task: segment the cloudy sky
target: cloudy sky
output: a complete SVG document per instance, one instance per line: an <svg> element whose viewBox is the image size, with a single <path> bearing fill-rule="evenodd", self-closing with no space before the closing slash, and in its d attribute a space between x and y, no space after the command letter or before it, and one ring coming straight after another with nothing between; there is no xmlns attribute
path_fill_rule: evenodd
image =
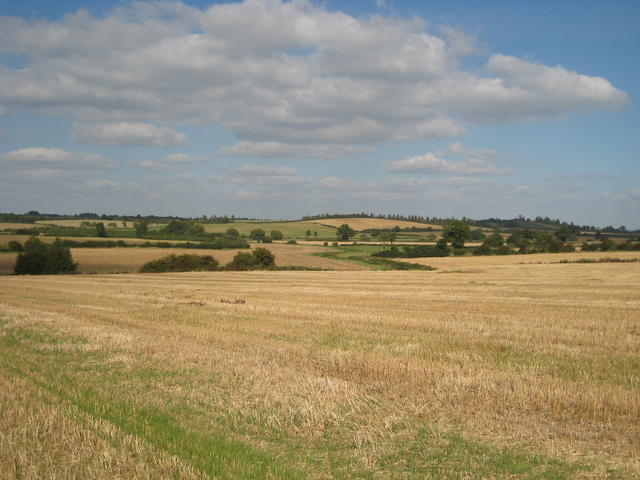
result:
<svg viewBox="0 0 640 480"><path fill-rule="evenodd" d="M640 2L633 0L446 1L374 0L281 1L277 0L150 2L90 0L0 0L0 211L78 213L163 214L193 216L230 214L263 218L291 218L323 212L364 212L477 217L550 216L583 224L640 226Z"/></svg>

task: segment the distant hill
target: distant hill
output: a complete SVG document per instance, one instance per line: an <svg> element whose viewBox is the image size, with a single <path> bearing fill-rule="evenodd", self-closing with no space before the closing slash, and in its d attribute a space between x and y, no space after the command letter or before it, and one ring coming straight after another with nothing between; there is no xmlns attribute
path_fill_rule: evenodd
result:
<svg viewBox="0 0 640 480"><path fill-rule="evenodd" d="M353 230L360 231L371 229L390 229L397 226L402 229L415 227L424 229L430 227L436 229L442 229L442 225L428 224L418 222L402 220L375 218L349 217L339 218L326 218L306 221L305 223L313 223L333 227L338 227L343 224L348 224Z"/></svg>

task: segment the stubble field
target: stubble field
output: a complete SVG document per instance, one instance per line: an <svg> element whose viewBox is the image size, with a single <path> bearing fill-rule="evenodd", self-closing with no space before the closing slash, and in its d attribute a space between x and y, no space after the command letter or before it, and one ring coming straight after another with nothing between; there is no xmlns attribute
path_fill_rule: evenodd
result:
<svg viewBox="0 0 640 480"><path fill-rule="evenodd" d="M463 273L460 266L429 272L232 272L149 275L80 275L45 277L0 277L0 477L44 478L373 478L532 478L637 478L640 474L640 273L639 263L565 264L494 264L486 261Z"/></svg>

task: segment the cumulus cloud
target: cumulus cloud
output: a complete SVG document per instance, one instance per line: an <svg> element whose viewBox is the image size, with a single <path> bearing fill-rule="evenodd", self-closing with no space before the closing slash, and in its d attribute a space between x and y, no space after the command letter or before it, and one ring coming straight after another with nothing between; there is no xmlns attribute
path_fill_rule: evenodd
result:
<svg viewBox="0 0 640 480"><path fill-rule="evenodd" d="M166 155L162 160L168 163L201 163L209 161L208 157L204 156L194 156L183 153L175 153L177 154Z"/></svg>
<svg viewBox="0 0 640 480"><path fill-rule="evenodd" d="M105 123L75 124L72 129L72 135L79 142L96 145L119 146L173 147L188 145L187 136L167 127L157 127L151 124L142 123L120 122L118 123Z"/></svg>
<svg viewBox="0 0 640 480"><path fill-rule="evenodd" d="M498 155L497 151L492 149L478 149L474 150L465 148L460 142L453 142L449 147L449 152L454 155L467 157L474 158L487 161L496 159Z"/></svg>
<svg viewBox="0 0 640 480"><path fill-rule="evenodd" d="M4 174L6 178L12 181L29 183L40 182L45 182L62 179L67 175L67 172L61 170L42 168L38 169L32 169L11 171Z"/></svg>
<svg viewBox="0 0 640 480"><path fill-rule="evenodd" d="M285 158L289 157L306 158L338 158L347 156L358 155L373 152L373 148L364 146L335 144L329 145L320 145L290 144L279 142L264 142L242 141L232 146L222 147L216 152L221 155L232 156L243 156L269 158Z"/></svg>
<svg viewBox="0 0 640 480"><path fill-rule="evenodd" d="M387 166L388 170L392 172L402 172L432 174L459 175L484 175L507 174L511 171L507 169L501 169L479 158L471 158L462 162L452 162L437 154L429 153L391 162Z"/></svg>
<svg viewBox="0 0 640 480"><path fill-rule="evenodd" d="M66 169L90 169L113 168L115 165L111 160L96 154L81 152L73 152L55 148L32 147L11 151L0 155L0 161L5 164L10 166L41 165Z"/></svg>
<svg viewBox="0 0 640 480"><path fill-rule="evenodd" d="M399 187L405 189L422 189L430 185L431 182L429 180L421 178L392 178L388 180L389 185L393 187Z"/></svg>
<svg viewBox="0 0 640 480"><path fill-rule="evenodd" d="M145 170L152 172L159 172L166 171L171 168L165 164L148 160L142 160L144 161L135 162L135 165Z"/></svg>
<svg viewBox="0 0 640 480"><path fill-rule="evenodd" d="M78 190L84 192L88 192L102 194L116 193L124 191L138 191L140 187L137 183L133 182L131 183L108 180L88 180L79 185Z"/></svg>
<svg viewBox="0 0 640 480"><path fill-rule="evenodd" d="M548 66L505 55L491 55L484 68L474 72L462 69L461 57L479 51L475 38L447 27L440 34L429 31L423 19L378 15L358 18L305 1L247 0L241 3L214 4L203 10L177 2L130 2L99 18L82 10L58 20L27 20L9 17L0 18L0 52L24 56L29 63L19 70L0 64L0 104L70 115L78 121L73 134L82 142L113 145L177 146L188 142L184 134L152 124L195 124L224 126L242 142L223 151L230 155L330 157L353 153L327 146L399 140L431 140L459 136L470 124L525 121L577 111L620 108L628 103L627 95L604 78L579 74L560 66Z"/></svg>
<svg viewBox="0 0 640 480"><path fill-rule="evenodd" d="M294 175L295 171L293 167L276 166L266 165L244 165L234 170L237 175L246 176L289 176Z"/></svg>

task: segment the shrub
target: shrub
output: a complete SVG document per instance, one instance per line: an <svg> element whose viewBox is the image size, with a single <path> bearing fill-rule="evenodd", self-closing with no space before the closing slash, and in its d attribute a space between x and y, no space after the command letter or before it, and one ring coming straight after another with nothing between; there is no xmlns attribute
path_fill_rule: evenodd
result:
<svg viewBox="0 0 640 480"><path fill-rule="evenodd" d="M24 251L24 249L22 245L19 241L13 240L8 242L8 250L14 252L20 252Z"/></svg>
<svg viewBox="0 0 640 480"><path fill-rule="evenodd" d="M288 239L287 244L291 244L293 245L297 244L297 241L292 239L293 240L289 240Z"/></svg>
<svg viewBox="0 0 640 480"><path fill-rule="evenodd" d="M226 231L225 235L228 237L235 238L240 238L240 234L238 230L234 228L228 228Z"/></svg>
<svg viewBox="0 0 640 480"><path fill-rule="evenodd" d="M14 268L14 273L19 275L26 274L40 275L41 274L52 274L73 272L77 269L77 264L73 262L70 249L64 246L58 238L50 245L45 244L35 237L32 237L24 243L24 252L19 253Z"/></svg>
<svg viewBox="0 0 640 480"><path fill-rule="evenodd" d="M272 243L272 238L269 236L265 236L263 240L262 239L262 243Z"/></svg>
<svg viewBox="0 0 640 480"><path fill-rule="evenodd" d="M497 247L495 251L496 255L506 255L513 254L514 252L509 246L505 245L500 245L502 246Z"/></svg>
<svg viewBox="0 0 640 480"><path fill-rule="evenodd" d="M251 252L238 252L234 257L232 261L225 266L225 270L242 270L267 269L275 267L275 256L272 252L265 248L257 248Z"/></svg>
<svg viewBox="0 0 640 480"><path fill-rule="evenodd" d="M348 224L343 224L338 227L336 231L336 235L338 239L343 241L347 241L353 236L356 234L356 231L351 228Z"/></svg>
<svg viewBox="0 0 640 480"><path fill-rule="evenodd" d="M257 241L263 241L266 236L265 230L261 229L253 229L250 234L250 238Z"/></svg>
<svg viewBox="0 0 640 480"><path fill-rule="evenodd" d="M485 243L490 247L499 247L503 245L504 244L504 240L502 236L498 233L494 233L485 239L484 243Z"/></svg>
<svg viewBox="0 0 640 480"><path fill-rule="evenodd" d="M277 230L272 230L270 234L271 238L274 240L282 240L283 238L283 234L281 231Z"/></svg>
<svg viewBox="0 0 640 480"><path fill-rule="evenodd" d="M255 265L255 260L252 254L248 252L238 252L234 257L232 261L225 266L225 269L236 270L247 270L251 268Z"/></svg>
<svg viewBox="0 0 640 480"><path fill-rule="evenodd" d="M492 249L485 243L487 242L483 242L483 244L475 249L473 251L473 255L478 255L476 256L485 255L491 255L492 253Z"/></svg>
<svg viewBox="0 0 640 480"><path fill-rule="evenodd" d="M275 266L275 256L272 252L265 248L257 248L251 253L254 258L255 264L258 268L267 268Z"/></svg>
<svg viewBox="0 0 640 480"><path fill-rule="evenodd" d="M207 255L203 256L190 254L178 255L172 254L156 260L145 263L140 270L141 273L185 272L188 271L214 271L219 269L219 263L211 256Z"/></svg>
<svg viewBox="0 0 640 480"><path fill-rule="evenodd" d="M107 237L107 233L104 224L100 222L101 223L96 223L95 228L96 226L96 233L97 237Z"/></svg>

